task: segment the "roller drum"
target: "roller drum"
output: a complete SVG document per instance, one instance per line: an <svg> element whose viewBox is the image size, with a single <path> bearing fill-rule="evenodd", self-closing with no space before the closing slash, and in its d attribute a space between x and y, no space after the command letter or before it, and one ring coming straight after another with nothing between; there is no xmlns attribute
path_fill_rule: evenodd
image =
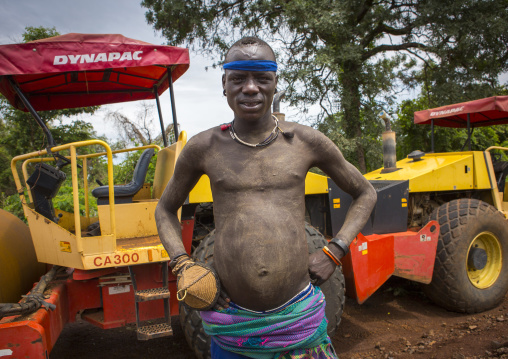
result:
<svg viewBox="0 0 508 359"><path fill-rule="evenodd" d="M0 303L17 303L21 298L21 296L27 293L45 272L46 266L38 262L36 256L34 247L29 229L27 225L17 217L7 211L0 209Z"/></svg>

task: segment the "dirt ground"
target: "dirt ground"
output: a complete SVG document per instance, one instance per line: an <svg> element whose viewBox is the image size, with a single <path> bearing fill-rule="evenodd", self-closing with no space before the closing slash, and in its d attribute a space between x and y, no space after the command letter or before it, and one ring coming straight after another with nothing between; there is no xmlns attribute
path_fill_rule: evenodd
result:
<svg viewBox="0 0 508 359"><path fill-rule="evenodd" d="M363 304L359 305L351 299L347 299L346 307L339 330L332 340L340 359L395 358L468 358L472 359L487 358L508 358L508 296L498 308L480 314L468 315L449 312L434 305L422 294L417 285L401 279L392 278ZM178 322L178 317L173 317L174 334L173 338L162 338L144 342L137 341L134 326L104 331L84 322L79 322L66 326L50 355L50 359L85 358L167 358L175 359L195 358L188 346Z"/></svg>

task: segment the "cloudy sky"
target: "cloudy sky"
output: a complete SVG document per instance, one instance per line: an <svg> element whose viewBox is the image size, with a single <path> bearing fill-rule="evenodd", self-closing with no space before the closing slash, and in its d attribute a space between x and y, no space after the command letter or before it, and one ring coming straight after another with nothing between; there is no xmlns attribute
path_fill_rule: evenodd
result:
<svg viewBox="0 0 508 359"><path fill-rule="evenodd" d="M22 42L21 36L26 26L34 26L55 27L60 34L71 33L118 33L131 38L157 44L163 44L167 41L145 22L145 8L141 7L139 0L0 0L0 44L5 44ZM205 67L212 64L214 60L201 57L191 51L190 56L190 69L179 79L175 82L175 92L177 115L180 129L187 131L190 136L206 129L231 120L232 114L222 93L220 69L210 69L206 72ZM136 103L124 103L104 108L90 119L98 132L112 138L116 135L113 123L104 123L103 119L108 110L118 110L133 118L140 109ZM172 122L169 92L165 91L161 98L164 119L166 124ZM155 129L160 128L157 121Z"/></svg>

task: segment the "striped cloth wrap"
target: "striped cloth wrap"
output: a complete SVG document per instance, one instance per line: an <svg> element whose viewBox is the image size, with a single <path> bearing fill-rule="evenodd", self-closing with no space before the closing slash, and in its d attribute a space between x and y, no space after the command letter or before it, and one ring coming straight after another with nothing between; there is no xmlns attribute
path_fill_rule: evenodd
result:
<svg viewBox="0 0 508 359"><path fill-rule="evenodd" d="M331 359L337 357L327 334L327 320L325 316L325 298L319 287L311 286L309 291L298 299L274 312L256 312L244 309L232 303L226 309L219 311L202 311L203 326L205 331L222 349L252 358L261 359L290 358L294 359L305 358Z"/></svg>

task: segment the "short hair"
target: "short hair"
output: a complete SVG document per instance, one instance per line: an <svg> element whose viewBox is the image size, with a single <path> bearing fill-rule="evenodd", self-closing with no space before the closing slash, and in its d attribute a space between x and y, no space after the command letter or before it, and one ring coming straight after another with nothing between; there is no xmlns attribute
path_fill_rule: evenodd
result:
<svg viewBox="0 0 508 359"><path fill-rule="evenodd" d="M262 40L256 37L251 36L247 36L242 38L234 43L229 49L226 53L224 59L224 63L227 63L227 58L231 50L236 47L246 47L250 45L254 45L256 44L259 46L264 47L268 47L272 54L274 58L276 58L275 54L273 50L269 44Z"/></svg>

